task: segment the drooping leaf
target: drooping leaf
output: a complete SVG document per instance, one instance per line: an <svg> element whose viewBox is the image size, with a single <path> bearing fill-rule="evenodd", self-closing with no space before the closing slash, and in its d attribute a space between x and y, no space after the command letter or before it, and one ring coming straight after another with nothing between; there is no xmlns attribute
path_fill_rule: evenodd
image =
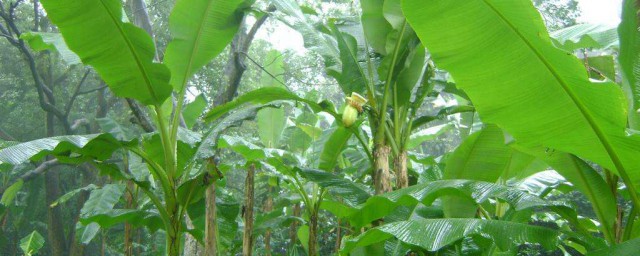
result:
<svg viewBox="0 0 640 256"><path fill-rule="evenodd" d="M596 79L601 80L608 79L612 81L616 81L616 74L615 61L613 56L609 55L600 56L588 57L585 62L588 64L589 68L590 77Z"/></svg>
<svg viewBox="0 0 640 256"><path fill-rule="evenodd" d="M279 87L283 88L282 82L285 73L284 64L283 53L277 50L271 50L266 53L265 59L263 63L264 69L260 76L260 87Z"/></svg>
<svg viewBox="0 0 640 256"><path fill-rule="evenodd" d="M211 149L217 148L217 144L220 136L223 132L232 127L240 126L243 121L254 120L259 110L265 107L269 107L269 105L259 105L241 109L215 121L213 126L206 132L202 136L199 143L195 146L195 153L192 158L188 163L192 164L197 160L213 156L215 152Z"/></svg>
<svg viewBox="0 0 640 256"><path fill-rule="evenodd" d="M178 203L184 206L188 206L189 205L197 202L203 198L206 189L209 184L205 183L203 175L200 175L182 183L179 187L177 191L177 199Z"/></svg>
<svg viewBox="0 0 640 256"><path fill-rule="evenodd" d="M473 106L463 105L459 106L455 106L447 107L442 109L435 115L427 115L416 118L414 120L411 127L413 131L428 123L432 121L441 119L453 114L473 112L476 110Z"/></svg>
<svg viewBox="0 0 640 256"><path fill-rule="evenodd" d="M98 224L101 228L107 228L126 222L132 224L133 227L146 227L152 232L164 227L161 218L156 212L150 211L130 209L105 209L104 211L81 219L80 222L88 226L94 223Z"/></svg>
<svg viewBox="0 0 640 256"><path fill-rule="evenodd" d="M554 170L548 170L537 173L518 182L517 185L520 188L527 191L532 194L539 196L542 196L547 193L554 189L558 188L562 186L569 186L567 180Z"/></svg>
<svg viewBox="0 0 640 256"><path fill-rule="evenodd" d="M440 181L429 182L394 191L369 198L367 202L355 208L348 214L347 218L353 226L364 226L391 213L394 209L400 206L407 206L421 203L425 205L429 205L438 198L445 196L456 196L465 197L473 201L477 204L483 203L492 198L497 198L509 204L513 210L518 211L540 207L546 207L552 210L557 210L562 211L571 209L565 203L544 200L517 189L489 182L485 182L468 180L442 180Z"/></svg>
<svg viewBox="0 0 640 256"><path fill-rule="evenodd" d="M30 160L35 161L42 159L46 155L52 155L57 157L60 161L67 162L76 163L91 159L104 160L108 159L112 154L116 150L129 142L119 142L109 134L93 134L91 135L74 135L45 138L19 144L5 148L0 150L0 164L5 163L15 165L24 163ZM71 155L75 153L80 155Z"/></svg>
<svg viewBox="0 0 640 256"><path fill-rule="evenodd" d="M556 46L567 51L571 52L575 50L585 48L606 49L618 46L618 37L615 26L613 27L601 24L592 24L582 23L555 31L551 35L553 41Z"/></svg>
<svg viewBox="0 0 640 256"><path fill-rule="evenodd" d="M585 67L572 55L553 46L540 16L529 0L504 1L488 0L476 1L404 0L403 10L408 20L432 55L436 64L450 72L459 87L467 93L484 122L496 124L511 134L518 142L531 146L541 145L578 155L617 172L622 176L628 175L634 184L640 183L640 162L636 161L636 152L640 151L640 137L626 135L626 106L623 93L616 84L609 82L596 84L589 81ZM487 72L486 65L491 65L491 72Z"/></svg>
<svg viewBox="0 0 640 256"><path fill-rule="evenodd" d="M390 23L385 19L383 9L385 0L363 0L361 3L362 13L361 18L363 29L369 45L377 52L383 55L389 54L386 50L386 46L387 36L393 29Z"/></svg>
<svg viewBox="0 0 640 256"><path fill-rule="evenodd" d="M330 69L336 70L340 70L341 66L337 44L333 38L328 34L323 33L317 29L315 24L307 17L305 15L296 1L290 0L273 0L270 2L275 5L277 12L273 14L276 18L297 31L302 34L305 47L321 55L325 61L325 66Z"/></svg>
<svg viewBox="0 0 640 256"><path fill-rule="evenodd" d="M80 239L83 244L89 244L98 233L100 229L100 225L94 222L93 222L84 227L84 228Z"/></svg>
<svg viewBox="0 0 640 256"><path fill-rule="evenodd" d="M20 240L20 247L25 255L29 256L37 254L38 252L43 246L45 242L44 237L41 236L37 231L33 231L32 233L25 237Z"/></svg>
<svg viewBox="0 0 640 256"><path fill-rule="evenodd" d="M559 151L550 151L541 147L537 148L527 148L521 147L517 144L510 144L519 150L537 157L545 162L570 182L581 192L588 198L595 213L601 223L600 227L607 237L613 238L614 227L617 211L616 200L606 182L591 166L575 156Z"/></svg>
<svg viewBox="0 0 640 256"><path fill-rule="evenodd" d="M285 112L283 108L264 108L259 111L257 116L258 132L260 139L264 146L270 148L278 148L280 144L280 140L286 123Z"/></svg>
<svg viewBox="0 0 640 256"><path fill-rule="evenodd" d="M343 126L337 126L331 134L331 135L328 139L324 144L320 157L319 161L318 168L325 171L332 172L349 139L351 138L352 132L348 129Z"/></svg>
<svg viewBox="0 0 640 256"><path fill-rule="evenodd" d="M0 200L0 205L6 206L10 206L13 202L18 193L22 187L24 183L25 182L21 179L20 179L14 183L10 186L4 191Z"/></svg>
<svg viewBox="0 0 640 256"><path fill-rule="evenodd" d="M68 47L64 41L61 34L57 33L41 32L28 32L20 35L21 39L25 40L34 51L41 51L48 50L58 52L63 60L69 65L81 64L80 58L72 51Z"/></svg>
<svg viewBox="0 0 640 256"><path fill-rule="evenodd" d="M444 179L464 179L481 181L494 182L505 172L512 160L512 153L514 150L505 144L504 135L501 129L493 125L488 125L480 131L473 134L466 138L463 142L453 153L448 159L444 173ZM530 158L528 162L533 161Z"/></svg>
<svg viewBox="0 0 640 256"><path fill-rule="evenodd" d="M309 250L308 246L309 240L309 226L307 225L302 225L304 226L299 227L297 232L297 236L300 242L304 248L307 253Z"/></svg>
<svg viewBox="0 0 640 256"><path fill-rule="evenodd" d="M325 111L335 116L337 116L334 109L328 108L325 106L310 100L308 100L298 96L294 93L285 89L277 87L266 87L264 88L260 88L244 94L238 97L234 100L228 103L216 107L210 110L205 116L205 120L210 122L219 118L225 114L245 104L265 104L277 101L293 101L305 103L316 112Z"/></svg>
<svg viewBox="0 0 640 256"><path fill-rule="evenodd" d="M444 124L425 129L417 132L412 133L409 139L409 141L406 147L408 149L413 149L419 146L423 143L427 141L433 140L437 138L441 135L447 132L453 128L453 124Z"/></svg>
<svg viewBox="0 0 640 256"><path fill-rule="evenodd" d="M189 161L193 158L196 151L196 145L200 142L201 136L199 133L180 128L178 131L177 140L178 138L176 159L177 164L177 171L176 175L181 175L186 170L189 165ZM142 141L144 149L146 154L157 163L164 163L165 157L162 147L162 142L161 137L157 132L144 137Z"/></svg>
<svg viewBox="0 0 640 256"><path fill-rule="evenodd" d="M268 150L257 145L242 138L235 136L222 135L220 138L218 145L219 148L229 148L243 156L247 161L254 161L266 158L266 157L270 156Z"/></svg>
<svg viewBox="0 0 640 256"><path fill-rule="evenodd" d="M130 127L126 127L110 117L106 117L104 118L96 118L96 122L100 127L101 130L110 134L114 137L119 140L127 141L132 140L138 136Z"/></svg>
<svg viewBox="0 0 640 256"><path fill-rule="evenodd" d="M406 110L411 103L411 97L415 87L418 83L423 74L423 70L426 64L425 61L425 48L421 45L419 45L414 48L408 50L409 52L404 64L401 69L396 82L397 103L400 108L404 108ZM398 4L401 1L397 0Z"/></svg>
<svg viewBox="0 0 640 256"><path fill-rule="evenodd" d="M640 8L635 0L624 0L622 8L622 20L618 28L618 31L620 43L619 62L623 79L623 84L629 102L630 122L630 126L635 129L640 129L640 118L636 110L640 107L640 20L637 15Z"/></svg>
<svg viewBox="0 0 640 256"><path fill-rule="evenodd" d="M195 73L215 57L229 44L236 33L242 20L245 0L181 0L176 2L169 18L169 26L173 39L166 48L165 62L171 73L171 84L176 91L181 91L191 77Z"/></svg>
<svg viewBox="0 0 640 256"><path fill-rule="evenodd" d="M494 125L488 125L487 127L467 137L448 159L444 173L444 179L462 179L492 182L496 182L501 175L507 169L510 162L513 150L505 144L502 130ZM447 217L460 218L471 217L475 216L477 205L472 201L467 198L447 197L443 201L443 209Z"/></svg>
<svg viewBox="0 0 640 256"><path fill-rule="evenodd" d="M207 106L207 103L204 95L200 94L191 102L185 106L182 112L183 118L187 127L192 129L197 120L203 113Z"/></svg>
<svg viewBox="0 0 640 256"><path fill-rule="evenodd" d="M371 196L371 191L362 185L338 176L335 174L313 169L300 169L296 167L294 170L302 175L306 179L315 183L324 188L328 189L330 193L341 198L346 202L352 205L363 203Z"/></svg>
<svg viewBox="0 0 640 256"><path fill-rule="evenodd" d="M153 63L155 52L155 46L150 36L143 30L129 23L122 22L122 1L114 0L84 1L64 0L45 0L41 2L48 15L49 19L57 26L70 49L75 52L86 65L91 65L101 76L115 94L120 97L126 97L135 99L146 105L159 105L169 97L172 90L169 84L170 72L163 64Z"/></svg>
<svg viewBox="0 0 640 256"><path fill-rule="evenodd" d="M88 200L85 203L80 212L81 217L84 218L90 217L93 215L104 213L112 209L122 196L125 190L125 186L122 184L107 184L101 188L93 190L90 195Z"/></svg>
<svg viewBox="0 0 640 256"><path fill-rule="evenodd" d="M402 26L405 20L404 16L401 9L401 0L385 0L383 6L383 15L392 27L396 30L402 29Z"/></svg>
<svg viewBox="0 0 640 256"><path fill-rule="evenodd" d="M539 244L550 250L558 243L559 232L552 229L507 221L472 219L420 219L415 220L395 222L371 229L357 237L351 239L347 239L341 252L348 253L357 247L365 246L383 241L394 237L405 243L423 248L429 251L435 251L462 239L474 235L479 235L490 238L500 248L504 250L511 246L529 243Z"/></svg>
<svg viewBox="0 0 640 256"><path fill-rule="evenodd" d="M67 201L72 198L79 193L87 191L91 191L98 188L97 186L93 184L92 184L87 185L87 186L70 191L57 199L48 206L51 207L55 207L66 202Z"/></svg>
<svg viewBox="0 0 640 256"><path fill-rule="evenodd" d="M635 239L626 241L620 244L614 245L609 248L606 248L588 253L587 252L587 256L613 256L611 255L620 256L635 256L638 252L638 248L640 248L640 237Z"/></svg>
<svg viewBox="0 0 640 256"><path fill-rule="evenodd" d="M333 33L336 39L340 53L340 59L343 65L341 71L342 72L329 72L329 74L333 74L341 87L344 94L350 96L352 92L363 94L366 89L367 80L364 72L359 63L357 54L358 52L356 39L351 35L341 32L336 26L332 24L331 27Z"/></svg>

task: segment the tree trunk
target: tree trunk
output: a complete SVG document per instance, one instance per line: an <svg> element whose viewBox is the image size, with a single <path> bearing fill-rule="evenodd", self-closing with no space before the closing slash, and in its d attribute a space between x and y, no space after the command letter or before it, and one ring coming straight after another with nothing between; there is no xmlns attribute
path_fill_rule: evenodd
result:
<svg viewBox="0 0 640 256"><path fill-rule="evenodd" d="M315 204L317 205L314 205L310 215L309 226L309 233L308 242L309 256L316 256L318 255L317 240L318 232L317 234L318 227L318 223L319 203Z"/></svg>
<svg viewBox="0 0 640 256"><path fill-rule="evenodd" d="M273 209L273 198L271 195L273 188L270 186L268 186L267 197L264 207L264 213L268 213L272 211ZM271 248L270 244L271 236L271 229L267 229L264 236L265 256L271 256Z"/></svg>
<svg viewBox="0 0 640 256"><path fill-rule="evenodd" d="M125 221L124 234L124 252L125 256L133 256L133 239L132 235L133 233L133 229L131 223ZM134 209L134 202L133 191L136 189L132 181L127 181L126 185L127 189L125 195L126 205L126 209Z"/></svg>
<svg viewBox="0 0 640 256"><path fill-rule="evenodd" d="M396 175L396 185L397 189L400 189L408 187L408 181L407 160L407 152L405 151L401 151L399 155L394 158L394 167Z"/></svg>
<svg viewBox="0 0 640 256"><path fill-rule="evenodd" d="M197 255L201 255L202 253L203 248L201 247L196 239L185 239L183 253L183 255L187 255L192 256ZM185 223L187 228L190 229L194 229L194 226L188 214L185 217ZM189 237L193 237L191 236L189 235Z"/></svg>
<svg viewBox="0 0 640 256"><path fill-rule="evenodd" d="M85 245L76 237L75 228L70 230L68 237L69 237L70 243L68 246L69 250L69 255L74 256L80 256L84 255ZM94 183L98 180L96 174L96 170L90 165L85 163L78 169L82 170L83 179L82 186L86 186ZM88 199L90 195L90 191L84 191L79 194L77 202L77 207L73 213L74 219L73 223L77 224L79 220L81 210L85 203Z"/></svg>
<svg viewBox="0 0 640 256"><path fill-rule="evenodd" d="M60 197L59 180L59 173L56 167L55 167L45 173L46 206L47 210L47 223L48 239L47 241L51 247L51 255L56 256L62 256L67 255L66 250L66 244L64 230L62 222L62 215L59 207L50 207L48 206Z"/></svg>
<svg viewBox="0 0 640 256"><path fill-rule="evenodd" d="M290 246L289 244L290 249L293 249L296 243L297 239L297 228L298 222L294 220L291 224L290 227L289 234L290 242ZM299 217L301 212L301 210L300 203L297 203L293 205L293 209L292 214L294 217Z"/></svg>
<svg viewBox="0 0 640 256"><path fill-rule="evenodd" d="M342 234L341 223L341 219L339 218L337 218L336 233L336 240L335 247L334 251L336 255L338 255L340 250L341 244Z"/></svg>
<svg viewBox="0 0 640 256"><path fill-rule="evenodd" d="M217 256L217 219L216 196L216 183L215 181L206 189L206 211L205 234L205 248L204 252L206 256Z"/></svg>
<svg viewBox="0 0 640 256"><path fill-rule="evenodd" d="M245 204L243 217L244 217L243 249L243 256L252 256L253 234L253 218L254 196L254 184L255 166L254 164L250 164L247 170L247 174L245 182Z"/></svg>
<svg viewBox="0 0 640 256"><path fill-rule="evenodd" d="M171 223L171 232L167 231L166 242L167 255L172 256L180 256L180 242L181 237L178 236L178 233L181 228L181 224L182 218L178 215L179 207L177 204L173 205L168 205L169 213Z"/></svg>
<svg viewBox="0 0 640 256"><path fill-rule="evenodd" d="M254 24L248 34L244 30L244 20L231 44L231 53L228 61L225 67L224 72L226 88L222 91L220 91L215 99L214 105L217 106L230 102L236 95L243 75L246 69L244 62L246 57L245 55L249 48L257 31L264 23L269 15L265 15L258 19ZM204 251L206 256L212 256L217 255L217 235L216 212L215 197L216 199L215 180L209 189L206 190L205 198L207 206L206 209L206 218L207 220L205 228L205 247Z"/></svg>
<svg viewBox="0 0 640 256"><path fill-rule="evenodd" d="M45 173L46 209L47 207L47 221L48 241L51 247L51 255L56 256L61 256L66 255L66 241L62 221L62 217L60 207L48 207L61 196L59 185L59 173L55 167ZM47 111L46 118L46 128L47 136L51 137L55 135L54 128L54 115Z"/></svg>
<svg viewBox="0 0 640 256"><path fill-rule="evenodd" d="M381 194L392 191L390 182L389 157L390 150L389 146L382 144L377 144L374 149L374 165L375 175L374 180L375 194Z"/></svg>

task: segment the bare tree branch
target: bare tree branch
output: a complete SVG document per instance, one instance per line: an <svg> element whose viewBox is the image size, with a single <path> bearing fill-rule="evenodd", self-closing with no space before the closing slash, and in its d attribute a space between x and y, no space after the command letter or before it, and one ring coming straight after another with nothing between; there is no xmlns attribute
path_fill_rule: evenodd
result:
<svg viewBox="0 0 640 256"><path fill-rule="evenodd" d="M76 87L74 93L69 101L66 106L64 114L67 118L69 114L76 99L80 92L80 90L82 86L85 82L87 78L91 71L91 69L87 69L84 74L82 78Z"/></svg>
<svg viewBox="0 0 640 256"><path fill-rule="evenodd" d="M132 99L128 98L126 98L126 102L127 102L135 118L137 123L142 127L145 132L151 132L155 131L155 129L148 117L142 108L137 102Z"/></svg>

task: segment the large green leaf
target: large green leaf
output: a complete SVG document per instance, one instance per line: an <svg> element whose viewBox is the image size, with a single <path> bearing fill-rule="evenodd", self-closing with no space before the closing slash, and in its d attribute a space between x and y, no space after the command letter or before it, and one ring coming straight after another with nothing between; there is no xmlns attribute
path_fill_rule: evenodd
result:
<svg viewBox="0 0 640 256"><path fill-rule="evenodd" d="M122 184L108 184L101 188L93 190L90 195L88 200L85 203L80 212L81 217L84 218L90 217L93 215L104 213L112 209L115 205L120 199L124 193L126 187Z"/></svg>
<svg viewBox="0 0 640 256"><path fill-rule="evenodd" d="M135 133L134 130L129 127L123 125L114 119L110 117L103 118L96 118L96 122L99 126L101 130L110 134L119 140L127 141L135 139L139 134Z"/></svg>
<svg viewBox="0 0 640 256"><path fill-rule="evenodd" d="M4 190L1 198L0 199L0 205L6 206L10 206L13 202L18 193L22 188L24 182L21 178L19 180L10 186L5 190Z"/></svg>
<svg viewBox="0 0 640 256"><path fill-rule="evenodd" d="M100 225L94 222L89 224L83 228L81 237L81 241L84 245L89 244L98 233L100 230Z"/></svg>
<svg viewBox="0 0 640 256"><path fill-rule="evenodd" d="M64 41L61 34L57 33L41 32L28 32L21 35L20 34L20 38L28 42L29 46L35 51L41 51L48 50L58 52L63 60L69 65L80 64L81 62L80 58L72 51L68 47Z"/></svg>
<svg viewBox="0 0 640 256"><path fill-rule="evenodd" d="M322 103L317 103L311 100L305 99L286 89L277 87L266 87L251 91L240 96L234 100L225 104L216 107L212 109L206 114L205 119L207 121L212 121L221 117L225 114L246 104L265 104L277 101L294 101L306 103L310 107L316 112L325 111L331 114L335 117L337 117L337 115L333 109Z"/></svg>
<svg viewBox="0 0 640 256"><path fill-rule="evenodd" d="M637 15L640 8L635 0L626 0L623 2L622 15L622 21L618 28L620 43L619 62L624 80L624 84L629 102L631 115L630 122L630 126L635 129L640 129L640 118L636 112L640 105L640 20Z"/></svg>
<svg viewBox="0 0 640 256"><path fill-rule="evenodd" d="M94 222L103 228L108 228L121 223L127 222L131 224L135 227L139 227L143 226L148 228L149 230L154 231L164 227L161 219L157 212L131 209L105 209L103 212L94 214L80 220L81 223L86 224L89 228Z"/></svg>
<svg viewBox="0 0 640 256"><path fill-rule="evenodd" d="M171 72L171 84L176 91L181 91L193 74L209 62L221 52L232 39L236 33L243 16L242 9L246 0L178 0L175 5L169 18L169 28L173 37L167 48L164 61Z"/></svg>
<svg viewBox="0 0 640 256"><path fill-rule="evenodd" d="M435 251L460 240L475 235L479 235L490 238L500 249L504 250L514 245L529 243L539 244L548 249L553 249L558 242L559 232L552 229L507 221L472 219L419 219L390 223L370 230L354 238L346 240L341 252L347 253L356 248L380 242L394 237L405 243L423 248L429 251Z"/></svg>
<svg viewBox="0 0 640 256"><path fill-rule="evenodd" d="M617 47L618 43L618 38L615 27L599 24L579 24L555 31L551 34L554 44L560 48L571 52L578 49L585 48L607 49L608 48Z"/></svg>
<svg viewBox="0 0 640 256"><path fill-rule="evenodd" d="M46 155L53 155L63 162L68 162L77 163L91 159L104 160L108 159L114 151L122 147L124 143L118 141L109 134L95 134L91 135L78 135L62 136L40 139L11 146L0 150L0 164L5 163L14 165L24 163L30 160L36 161L41 159ZM75 153L79 155L71 154Z"/></svg>
<svg viewBox="0 0 640 256"><path fill-rule="evenodd" d="M343 126L339 126L334 128L334 129L327 141L325 142L319 159L318 168L327 171L332 172L339 158L352 135L351 131Z"/></svg>
<svg viewBox="0 0 640 256"><path fill-rule="evenodd" d="M445 124L431 127L412 133L409 139L409 141L406 147L408 149L413 149L419 146L424 142L433 140L437 138L441 135L452 129L454 125L449 123L450 124Z"/></svg>
<svg viewBox="0 0 640 256"><path fill-rule="evenodd" d="M406 111L411 103L411 98L415 87L418 83L424 72L423 71L426 64L425 57L425 48L421 45L416 46L416 47L408 49L409 53L404 63L400 63L400 67L403 67L398 75L395 87L396 96L396 100L399 107Z"/></svg>
<svg viewBox="0 0 640 256"><path fill-rule="evenodd" d="M584 62L588 64L589 68L590 77L600 80L608 79L612 81L616 81L616 70L614 56L607 55L600 56L588 57Z"/></svg>
<svg viewBox="0 0 640 256"><path fill-rule="evenodd" d="M66 202L72 198L76 195L82 192L91 191L98 188L97 186L93 184L92 184L87 185L87 186L70 191L57 199L48 206L51 207L55 207Z"/></svg>
<svg viewBox="0 0 640 256"><path fill-rule="evenodd" d="M332 24L331 27L333 33L336 39L340 53L340 59L343 65L341 72L328 72L329 74L334 75L345 95L351 95L352 92L363 94L366 88L367 81L366 76L363 70L360 66L357 55L358 51L356 38L344 32L339 31L337 27Z"/></svg>
<svg viewBox="0 0 640 256"><path fill-rule="evenodd" d="M393 29L390 23L385 19L383 11L385 0L361 0L362 13L361 18L363 29L369 45L377 52L383 55L389 54L386 50L386 46L387 36Z"/></svg>
<svg viewBox="0 0 640 256"><path fill-rule="evenodd" d="M20 240L20 247L25 255L29 256L37 254L38 252L43 246L45 242L44 237L41 236L37 231L33 231L32 233L25 237Z"/></svg>
<svg viewBox="0 0 640 256"><path fill-rule="evenodd" d="M444 173L444 179L464 179L491 182L496 182L502 173L507 169L513 150L505 144L502 130L494 125L489 125L482 130L467 137L448 159ZM443 201L443 208L446 216L458 218L469 217L475 216L477 205L466 198L450 197L446 197Z"/></svg>
<svg viewBox="0 0 640 256"><path fill-rule="evenodd" d="M261 109L256 117L258 126L258 134L262 143L266 147L274 148L278 148L280 141L286 122L285 116L285 112L283 108L270 108Z"/></svg>
<svg viewBox="0 0 640 256"><path fill-rule="evenodd" d="M170 96L172 90L169 84L170 72L163 64L153 63L155 52L155 46L150 36L143 30L129 23L122 22L122 3L118 0L77 1L73 0L45 0L41 2L47 13L49 19L57 25L69 48L76 53L85 64L93 66L117 96L136 99L146 105L159 105Z"/></svg>
<svg viewBox="0 0 640 256"><path fill-rule="evenodd" d="M354 205L363 203L371 196L371 192L369 189L362 185L346 179L335 174L313 169L304 169L294 168L295 171L300 173L304 178L312 182L316 183L320 186L327 189L333 195L341 198L349 204Z"/></svg>
<svg viewBox="0 0 640 256"><path fill-rule="evenodd" d="M630 240L620 244L615 245L611 247L595 251L587 254L587 256L614 256L612 255L619 256L634 256L638 254L638 248L640 248L640 238L635 238L637 239Z"/></svg>
<svg viewBox="0 0 640 256"><path fill-rule="evenodd" d="M442 180L415 185L410 187L379 195L369 198L366 203L347 211L345 216L353 226L364 226L375 220L386 216L399 206L404 206L415 205L418 203L429 205L440 197L453 195L468 198L478 204L488 201L490 199L497 198L506 202L516 211L520 211L540 207L548 207L549 209L561 211L569 210L567 205L561 202L555 202L541 199L520 190L493 183L467 180Z"/></svg>
<svg viewBox="0 0 640 256"><path fill-rule="evenodd" d="M189 164L196 154L196 145L201 141L201 134L185 129L179 128L177 139L178 139L177 146L176 160L177 168L177 175L181 175L185 171L188 173L190 169L188 171ZM156 133L153 133L143 139L142 143L146 154L157 163L163 163L165 160L165 155L162 146L162 140L160 134Z"/></svg>
<svg viewBox="0 0 640 256"><path fill-rule="evenodd" d="M531 146L541 145L575 154L597 163L610 170L615 170L624 178L628 175L635 185L640 181L640 163L636 160L640 147L639 136L628 136L625 132L626 122L626 102L620 87L613 83L593 83L589 81L585 68L576 57L553 46L539 14L529 0L500 1L492 0L466 1L462 0L451 1L436 0L404 0L403 8L408 20L432 55L436 64L450 72L459 87L469 95L483 121L496 124L510 133L518 142Z"/></svg>
<svg viewBox="0 0 640 256"><path fill-rule="evenodd" d="M286 122L284 108L280 107L277 108L271 107L260 109L257 115L258 134L260 139L265 147L276 148L280 147L280 141ZM264 65L266 71L261 73L260 84L263 87L276 87L283 88L283 86L276 75L285 74L284 61L281 53L276 50L270 50L267 54Z"/></svg>
<svg viewBox="0 0 640 256"><path fill-rule="evenodd" d="M533 162L535 158L518 152L505 144L505 136L501 129L494 125L487 125L482 130L473 134L466 138L447 160L444 176L445 179L464 179L491 182L496 182L500 177L504 180L517 176L523 171ZM532 173L528 173L525 177Z"/></svg>
<svg viewBox="0 0 640 256"><path fill-rule="evenodd" d="M276 6L277 12L273 14L276 18L290 27L302 34L305 47L321 55L325 61L325 66L330 69L337 70L341 70L340 56L337 44L331 35L323 33L319 31L313 21L305 15L299 5L293 0L272 0L271 2Z"/></svg>
<svg viewBox="0 0 640 256"><path fill-rule="evenodd" d="M588 164L575 156L559 151L550 151L541 147L535 148L526 148L520 147L516 144L513 144L517 149L532 155L542 160L553 168L570 182L581 192L588 198L595 213L601 223L600 227L603 231L608 239L613 238L614 224L617 214L616 200L609 187L602 177Z"/></svg>
<svg viewBox="0 0 640 256"><path fill-rule="evenodd" d="M197 120L203 113L207 106L207 102L203 94L200 94L191 102L185 106L182 112L183 118L187 127L192 129L195 124Z"/></svg>

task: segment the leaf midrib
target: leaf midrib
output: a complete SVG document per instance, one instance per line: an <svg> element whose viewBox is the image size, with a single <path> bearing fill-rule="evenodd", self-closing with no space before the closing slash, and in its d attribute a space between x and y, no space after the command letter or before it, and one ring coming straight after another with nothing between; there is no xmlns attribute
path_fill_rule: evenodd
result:
<svg viewBox="0 0 640 256"><path fill-rule="evenodd" d="M602 130L597 124L595 120L586 107L580 102L578 97L570 88L567 82L564 81L560 75L547 60L524 36L511 22L490 3L486 0L482 0L489 8L492 11L521 39L543 64L558 82L588 123L593 131L596 135L621 176L627 176L626 171L614 149L607 137Z"/></svg>
<svg viewBox="0 0 640 256"><path fill-rule="evenodd" d="M199 24L194 42L193 42L191 54L188 62L187 67L183 76L183 80L181 82L181 91L185 89L188 78L188 74L190 74L196 54L199 52L199 43L201 39L205 25L205 20L207 20L207 15L210 11L214 1L208 1L208 3L204 13L203 14L202 22Z"/></svg>
<svg viewBox="0 0 640 256"><path fill-rule="evenodd" d="M144 83L152 98L153 98L154 104L157 104L158 99L154 92L152 84L148 74L137 53L134 48L132 43L127 36L120 23L121 23L106 5L103 0L100 0L100 4L105 10L113 22L113 23L118 30L122 38L125 42L129 50L141 73L145 83Z"/></svg>

